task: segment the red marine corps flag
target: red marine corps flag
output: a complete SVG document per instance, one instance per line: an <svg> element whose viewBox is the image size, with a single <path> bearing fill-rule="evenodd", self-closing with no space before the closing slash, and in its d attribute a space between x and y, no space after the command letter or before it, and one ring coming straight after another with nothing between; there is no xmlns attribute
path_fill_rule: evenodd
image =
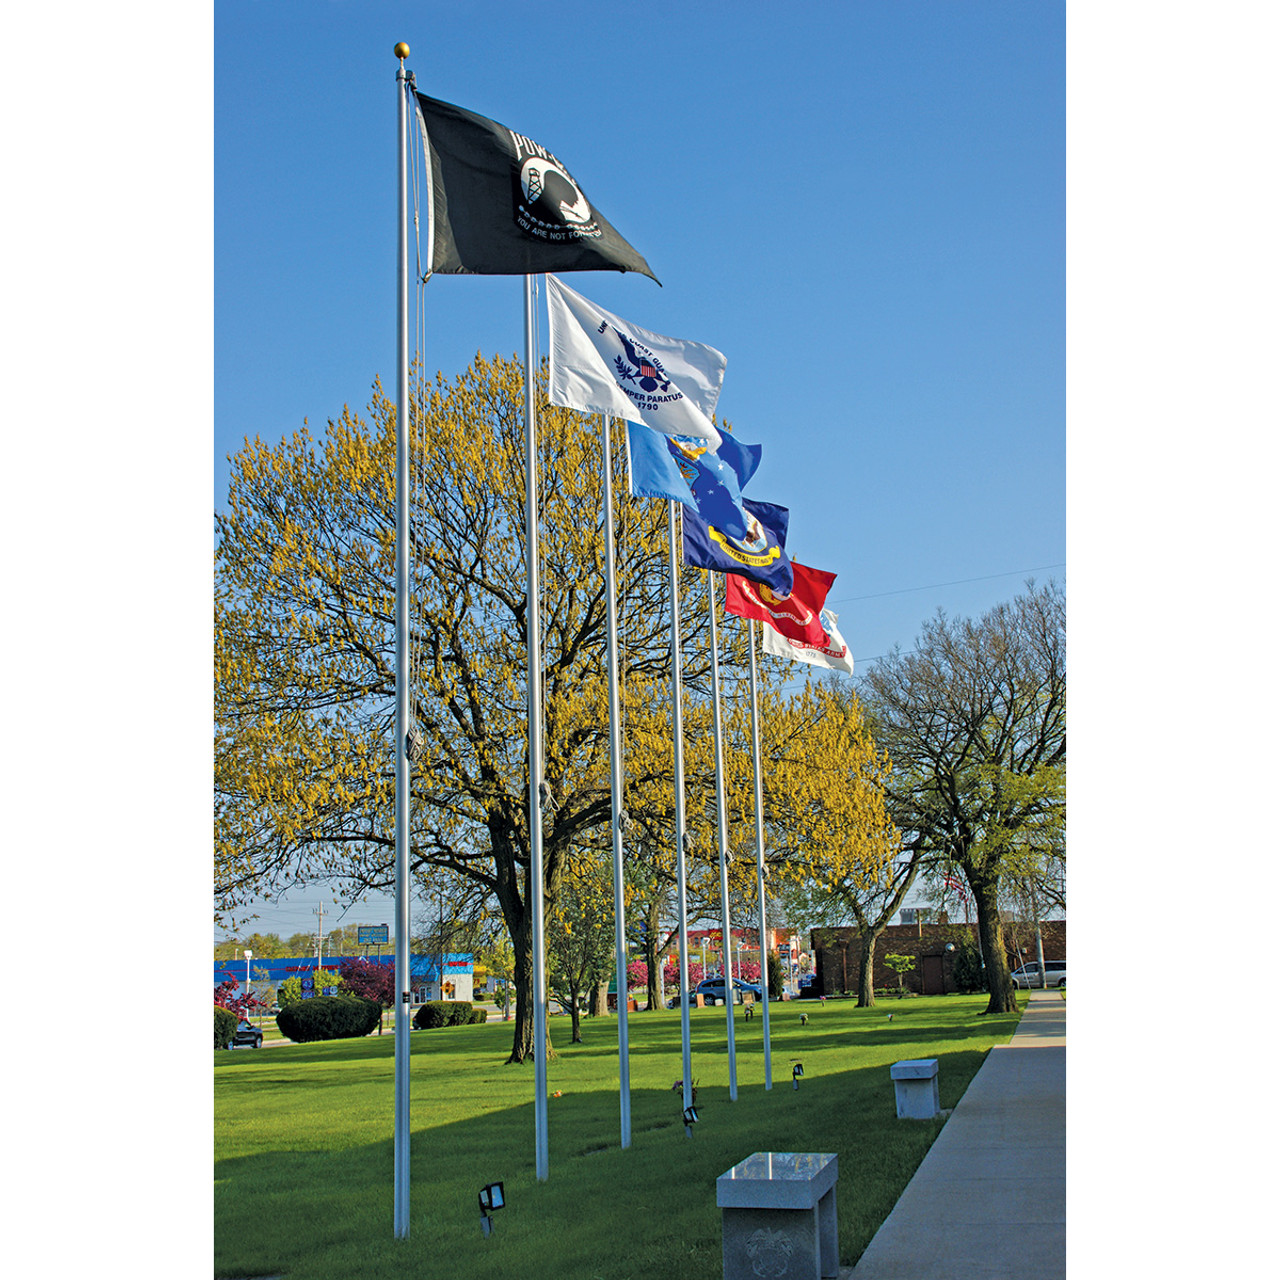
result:
<svg viewBox="0 0 1280 1280"><path fill-rule="evenodd" d="M777 594L768 587L732 573L726 573L726 611L737 616L763 622L787 639L801 645L824 647L830 642L820 616L828 593L836 577L834 573L810 568L792 559L793 587L788 595Z"/></svg>

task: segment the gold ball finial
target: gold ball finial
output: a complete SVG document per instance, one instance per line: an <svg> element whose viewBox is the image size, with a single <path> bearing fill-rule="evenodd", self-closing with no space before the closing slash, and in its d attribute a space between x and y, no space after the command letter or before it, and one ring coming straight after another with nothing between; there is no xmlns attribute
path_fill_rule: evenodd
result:
<svg viewBox="0 0 1280 1280"><path fill-rule="evenodd" d="M404 42L400 42L395 45L394 54L398 59L403 60L409 56L410 52L410 48L408 44Z"/></svg>

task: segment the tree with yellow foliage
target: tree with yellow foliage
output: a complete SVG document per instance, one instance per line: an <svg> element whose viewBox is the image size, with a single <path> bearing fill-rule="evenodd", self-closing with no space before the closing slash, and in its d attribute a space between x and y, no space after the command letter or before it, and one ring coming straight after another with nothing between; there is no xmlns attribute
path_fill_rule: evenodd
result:
<svg viewBox="0 0 1280 1280"><path fill-rule="evenodd" d="M255 439L234 458L227 507L218 517L215 610L215 885L218 911L227 918L249 899L321 879L354 896L391 885L394 875L394 406L376 384L367 419L345 409L318 441L305 428L274 446ZM523 371L516 361L479 358L451 384L441 376L411 404L411 712L424 746L412 772L410 864L419 878L441 871L469 881L495 900L512 943L516 1002L511 1061L524 1061L533 1049L525 659L527 609L524 536ZM539 397L539 489L546 781L550 788L542 873L548 917L556 911L575 846L607 844L610 830L600 420L550 406ZM657 848L672 849L670 670L665 509L660 502L617 500L615 547L622 656L628 809ZM823 787L846 787L850 774L823 755L859 747L856 733L832 736L818 692L790 705L765 676L769 812L780 858L865 858L856 803ZM698 571L683 570L681 584L690 813L713 813L704 581ZM750 752L741 758L746 705L740 697L731 717L737 747L725 753L740 825L749 788ZM726 628L727 687L744 659L743 628ZM615 493L625 493L621 423L617 423ZM700 849L714 853L714 816L695 836Z"/></svg>

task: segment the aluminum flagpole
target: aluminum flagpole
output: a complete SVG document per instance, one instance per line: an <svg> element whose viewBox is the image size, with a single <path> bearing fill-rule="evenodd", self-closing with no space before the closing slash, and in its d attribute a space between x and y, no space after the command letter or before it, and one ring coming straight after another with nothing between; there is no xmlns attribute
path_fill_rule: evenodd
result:
<svg viewBox="0 0 1280 1280"><path fill-rule="evenodd" d="M692 1089L688 957L686 872L685 860L687 835L685 831L681 659L677 560L676 501L668 499L669 575L671 607L671 624L673 711L673 730L678 909L679 971L682 1043L682 1105L686 1112L692 1104ZM686 1135L692 1137L692 1128L686 1123Z"/></svg>
<svg viewBox="0 0 1280 1280"><path fill-rule="evenodd" d="M756 840L757 881L759 912L759 926L760 981L762 994L762 1032L764 1048L765 1090L772 1090L767 957L762 788L755 634L755 620L749 623L751 716Z"/></svg>
<svg viewBox="0 0 1280 1280"><path fill-rule="evenodd" d="M525 275L525 427L527 607L527 709L529 792L530 896L533 950L536 1180L548 1179L546 1008L542 815L543 797L543 756L541 690L540 602L538 539L534 325L534 277Z"/></svg>
<svg viewBox="0 0 1280 1280"><path fill-rule="evenodd" d="M720 882L722 902L722 970L725 981L728 1056L729 1060L729 1100L737 1101L736 1053L734 1011L734 985L728 958L731 939L728 874L729 853L723 757L717 622L716 617L715 582L712 572L706 571L712 658L713 721L716 777L716 795Z"/></svg>
<svg viewBox="0 0 1280 1280"><path fill-rule="evenodd" d="M623 872L623 829L625 824L620 710L614 533L612 503L611 415L604 414L602 435L606 608L608 644L608 694L610 725L610 768L615 919L616 979L618 1014L621 1146L625 1149L631 1146L631 1124L625 911Z"/></svg>
<svg viewBox="0 0 1280 1280"><path fill-rule="evenodd" d="M408 271L407 78L404 62L410 51L407 44L399 43L394 51L400 63L397 75L399 166L397 337L397 386L395 492L396 550L395 583L395 657L396 703L394 752L395 768L395 970L396 982L394 1100L394 1235L399 1238L409 1237L409 1151L410 1129L409 1098L410 1043L409 880L408 874L410 830L409 813L410 762L408 756L409 710L409 446Z"/></svg>

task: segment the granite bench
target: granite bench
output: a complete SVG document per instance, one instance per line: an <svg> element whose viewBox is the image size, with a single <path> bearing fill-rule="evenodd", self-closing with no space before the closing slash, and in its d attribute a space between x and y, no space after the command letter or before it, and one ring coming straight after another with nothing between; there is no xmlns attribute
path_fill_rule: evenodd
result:
<svg viewBox="0 0 1280 1280"><path fill-rule="evenodd" d="M891 1065L891 1077L894 1082L897 1117L901 1119L930 1119L936 1116L940 1109L937 1077L938 1073L938 1060L934 1059L903 1060Z"/></svg>
<svg viewBox="0 0 1280 1280"><path fill-rule="evenodd" d="M717 1205L721 1208L724 1280L753 1280L764 1275L779 1280L822 1280L839 1275L836 1199L837 1155L825 1153L756 1152L717 1178Z"/></svg>

